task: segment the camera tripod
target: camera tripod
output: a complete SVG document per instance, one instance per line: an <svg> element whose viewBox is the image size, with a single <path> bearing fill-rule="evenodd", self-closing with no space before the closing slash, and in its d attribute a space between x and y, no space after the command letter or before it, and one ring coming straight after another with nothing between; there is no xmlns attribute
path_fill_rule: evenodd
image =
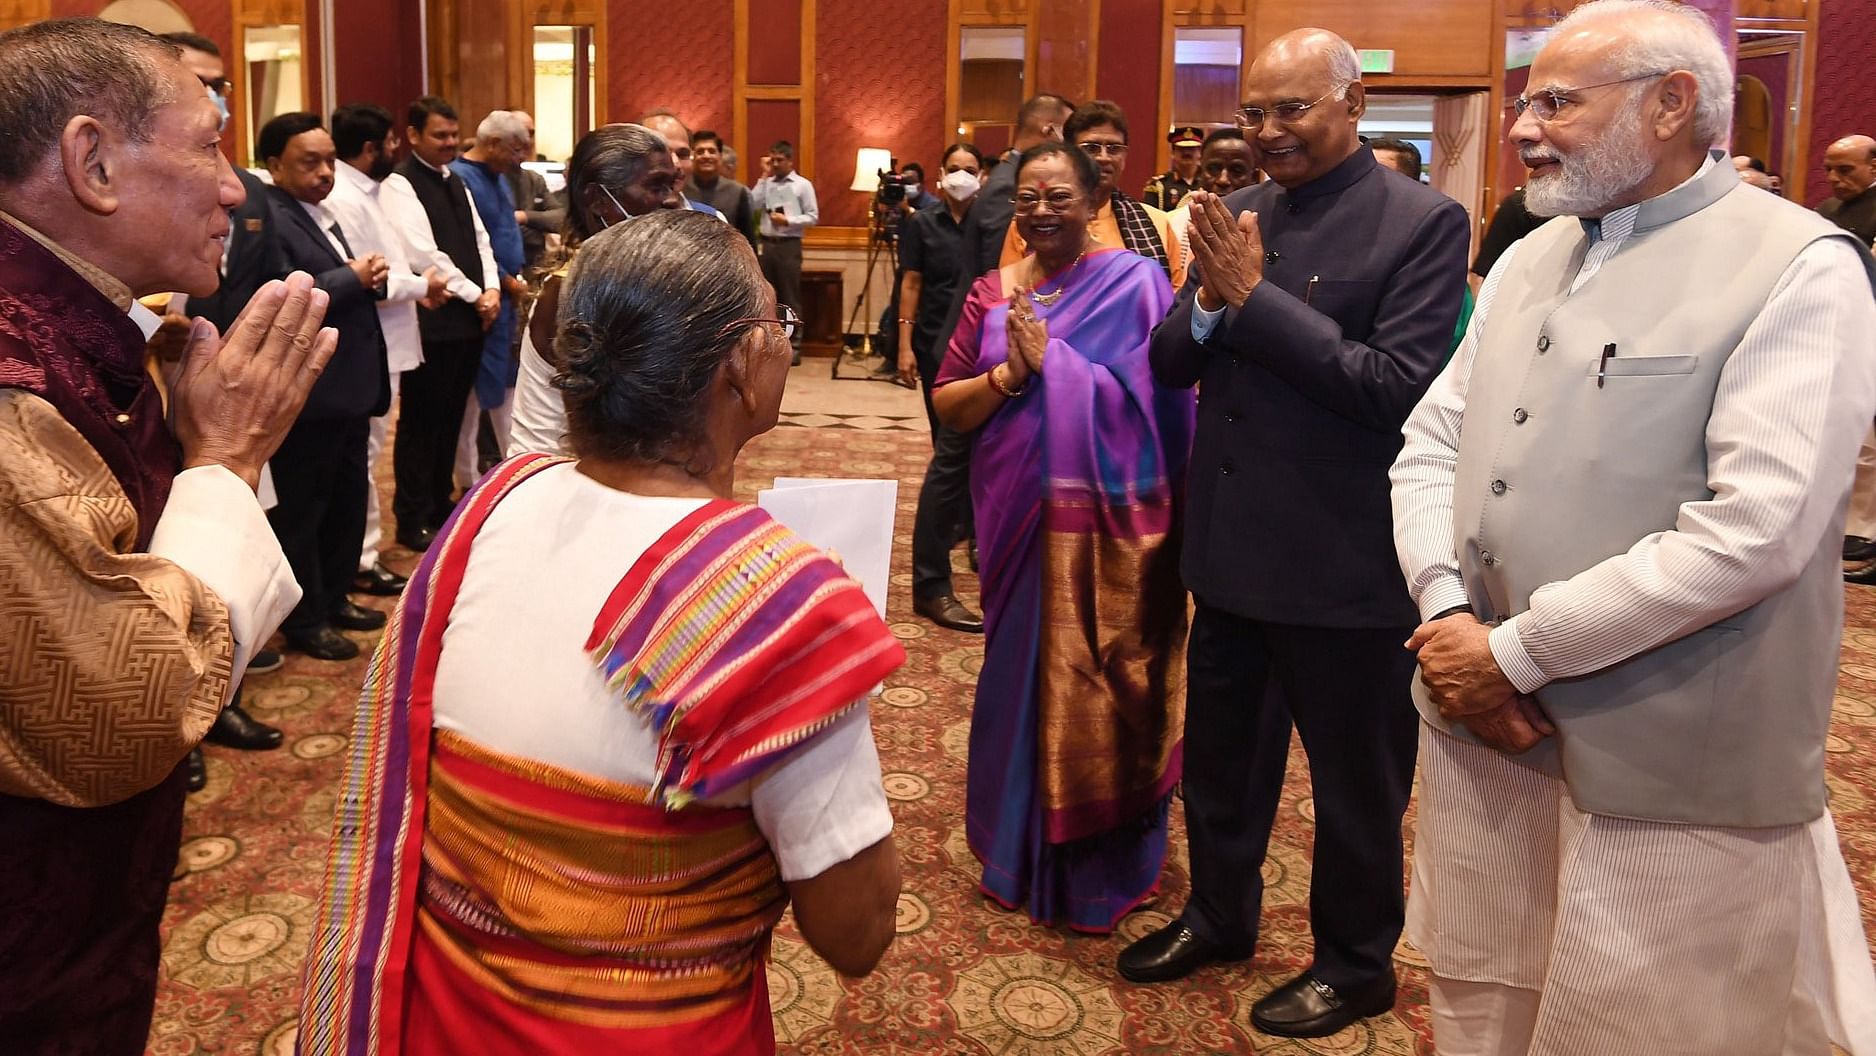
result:
<svg viewBox="0 0 1876 1056"><path fill-rule="evenodd" d="M871 289L876 269L884 262L889 282L897 275L896 236L879 211L875 210L870 226L866 274L843 333L841 351L834 358L830 377L834 380L852 380L897 383L895 373L876 373L869 362L875 354L872 338L877 319L871 309ZM861 341L858 349L848 348L846 335L855 332L856 325L863 325ZM842 364L851 358L858 364L859 373L842 375Z"/></svg>

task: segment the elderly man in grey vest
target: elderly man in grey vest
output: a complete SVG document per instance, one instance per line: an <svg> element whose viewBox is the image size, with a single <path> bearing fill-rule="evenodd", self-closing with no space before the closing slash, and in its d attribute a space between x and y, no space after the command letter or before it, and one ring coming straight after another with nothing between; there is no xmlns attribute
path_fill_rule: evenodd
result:
<svg viewBox="0 0 1876 1056"><path fill-rule="evenodd" d="M1839 554L1846 495L1860 436L1876 410L1871 260L1845 235L1791 203L1744 186L1717 150L1732 111L1732 70L1711 25L1696 8L1655 0L1598 0L1561 22L1535 63L1510 138L1531 171L1526 206L1552 218L1493 267L1459 353L1410 418L1392 477L1398 554L1425 621L1408 643L1418 651L1422 789L1408 930L1431 962L1434 1040L1442 1053L1750 1055L1828 1052L1827 1038L1855 1053L1876 1052L1876 992L1855 898L1825 803L1824 746L1832 705L1842 614Z"/></svg>

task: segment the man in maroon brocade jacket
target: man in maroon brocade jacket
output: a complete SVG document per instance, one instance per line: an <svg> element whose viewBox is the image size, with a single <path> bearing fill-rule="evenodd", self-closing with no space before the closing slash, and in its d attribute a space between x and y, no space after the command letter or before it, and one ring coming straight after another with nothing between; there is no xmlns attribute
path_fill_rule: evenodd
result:
<svg viewBox="0 0 1876 1056"><path fill-rule="evenodd" d="M168 412L144 368L145 347L159 321L132 298L162 291L213 293L230 210L245 193L219 149L220 114L172 45L132 27L72 18L0 33L0 1053L136 1055L144 1050L154 1006L161 916L180 837L184 793L181 761L224 706L231 680L300 596L253 492L262 469L333 351L335 335L319 329L327 303L305 274L264 287L225 339L199 320L170 378Z"/></svg>

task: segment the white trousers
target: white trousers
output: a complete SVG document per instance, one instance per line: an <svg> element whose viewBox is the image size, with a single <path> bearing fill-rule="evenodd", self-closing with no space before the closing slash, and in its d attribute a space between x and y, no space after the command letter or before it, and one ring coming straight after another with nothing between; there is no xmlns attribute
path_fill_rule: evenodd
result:
<svg viewBox="0 0 1876 1056"><path fill-rule="evenodd" d="M467 400L459 438L454 474L458 487L466 490L480 478L477 444L481 407L473 390ZM515 403L515 389L511 387L505 390L503 403L497 407L488 409L497 444L499 450L506 452L512 435Z"/></svg>
<svg viewBox="0 0 1876 1056"><path fill-rule="evenodd" d="M1845 534L1867 539L1876 539L1876 427L1866 435L1859 453L1846 517Z"/></svg>
<svg viewBox="0 0 1876 1056"><path fill-rule="evenodd" d="M1564 783L1525 768L1493 751L1422 725L1420 760L1422 775L1408 929L1433 968L1430 998L1436 1050L1441 1056L1779 1056L1827 1056L1831 1040L1857 1056L1876 1056L1876 983L1853 889L1829 813L1811 823L1766 829L1738 829L1643 822L1583 813L1573 806Z"/></svg>
<svg viewBox="0 0 1876 1056"><path fill-rule="evenodd" d="M389 374L390 392L390 408L385 415L374 417L370 424L367 464L369 481L365 530L359 563L359 572L369 571L377 562L383 537L382 518L376 475L377 462L384 452L388 435L388 421L397 408L402 372L393 371Z"/></svg>

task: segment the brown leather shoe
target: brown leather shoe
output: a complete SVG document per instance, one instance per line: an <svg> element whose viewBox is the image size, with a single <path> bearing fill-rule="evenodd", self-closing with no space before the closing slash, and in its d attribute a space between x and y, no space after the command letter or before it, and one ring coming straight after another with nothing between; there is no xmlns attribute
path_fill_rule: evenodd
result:
<svg viewBox="0 0 1876 1056"><path fill-rule="evenodd" d="M927 598L914 598L914 612L942 627L966 633L979 634L985 632L982 618L968 609L951 592Z"/></svg>

